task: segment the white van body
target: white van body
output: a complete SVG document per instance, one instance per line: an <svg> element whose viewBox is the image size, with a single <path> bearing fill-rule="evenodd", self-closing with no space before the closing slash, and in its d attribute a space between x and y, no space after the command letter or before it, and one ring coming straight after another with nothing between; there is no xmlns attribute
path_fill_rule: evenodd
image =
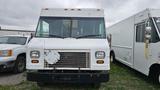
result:
<svg viewBox="0 0 160 90"><path fill-rule="evenodd" d="M100 9L55 9L45 8L47 9L42 9L40 17L39 24L37 25L46 24L43 26L38 26L37 29L36 36L32 39L28 45L27 54L27 79L31 81L42 82L58 82L62 81L63 82L93 82L98 80L101 81L108 81L108 70L110 70L109 57L109 47L105 32L105 31L100 33L105 34L103 38L92 38L92 35L89 39L87 35L86 38L80 37L77 37L80 32L76 32L77 27L83 27L79 23L88 22L84 19L89 19L100 18L104 21L104 11ZM72 27L69 28L69 33L71 28L76 29L71 33L73 34L77 34L74 36L66 36L69 35L65 33L65 35L57 36L59 31L60 30L64 29L68 25L71 23ZM72 76L81 76L86 75L87 78L91 76L93 75L91 74L95 74L97 78L97 80L91 81L91 79L87 79L83 81L83 78L79 78L78 80L73 80ZM97 59L95 56L96 52L100 53L100 54L105 57L101 59ZM63 24L64 25L59 26L60 21L54 24L53 20L57 21L61 19L65 19L66 20L62 20ZM60 29L57 31L53 31L55 27ZM102 30L101 24L97 26ZM38 31L44 27L46 28L43 28L44 32L42 31ZM58 81L56 81L57 77L57 75L62 77L58 77ZM50 33L55 34L53 35L47 35ZM36 54L34 58L32 54ZM48 72L54 71L54 73L50 73ZM101 76L97 77L98 73ZM105 72L106 73L101 74L101 72ZM69 73L67 76L65 72ZM82 28L81 31L85 32ZM46 72L49 73L46 76ZM82 19L85 21L80 21ZM34 59L35 60L36 63L34 63ZM83 25L84 28L86 26L84 25ZM53 28L52 30L49 28ZM37 54L38 57L36 57ZM41 35L44 34L46 35Z"/></svg>
<svg viewBox="0 0 160 90"><path fill-rule="evenodd" d="M111 37L111 51L110 53L113 58L130 67L148 76L152 76L157 78L155 79L160 81L160 52L159 48L160 44L160 25L159 20L160 14L160 10L156 9L147 9L134 15L114 25L107 28L107 33L109 33ZM146 29L148 28L147 25L151 25L148 27L151 28L151 34L150 32L151 37L149 40L150 41L146 41L148 40L145 36L147 36L147 32Z"/></svg>

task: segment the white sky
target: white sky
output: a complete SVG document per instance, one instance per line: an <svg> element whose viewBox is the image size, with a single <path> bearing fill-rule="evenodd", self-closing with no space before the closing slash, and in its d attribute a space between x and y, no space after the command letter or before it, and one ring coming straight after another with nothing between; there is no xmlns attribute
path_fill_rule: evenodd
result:
<svg viewBox="0 0 160 90"><path fill-rule="evenodd" d="M134 14L147 8L153 8L160 9L160 0L0 0L0 26L2 26L2 28L22 28L30 30L34 30L38 20L39 15L41 8L49 7L50 8L101 8L105 9L106 21L106 23L107 27L130 16Z"/></svg>

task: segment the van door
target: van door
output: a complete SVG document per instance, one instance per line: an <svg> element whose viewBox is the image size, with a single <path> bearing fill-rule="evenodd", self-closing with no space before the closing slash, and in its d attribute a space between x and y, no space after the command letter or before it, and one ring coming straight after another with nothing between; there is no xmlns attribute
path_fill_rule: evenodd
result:
<svg viewBox="0 0 160 90"><path fill-rule="evenodd" d="M150 54L150 45L148 44L146 44L145 35L145 22L141 22L143 23L136 24L135 27L135 37L134 52L134 69L135 69L145 74L146 74L147 59L148 61L150 57L149 52Z"/></svg>

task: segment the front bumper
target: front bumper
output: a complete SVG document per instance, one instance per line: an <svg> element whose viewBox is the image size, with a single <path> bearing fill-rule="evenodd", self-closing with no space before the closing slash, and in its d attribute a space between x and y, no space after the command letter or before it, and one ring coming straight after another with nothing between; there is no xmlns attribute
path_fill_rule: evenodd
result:
<svg viewBox="0 0 160 90"><path fill-rule="evenodd" d="M49 83L96 83L105 82L109 81L109 75L108 71L98 72L74 72L75 71L70 72L70 71L68 72L64 71L66 72L57 71L55 72L27 72L27 80L32 81L38 82Z"/></svg>
<svg viewBox="0 0 160 90"><path fill-rule="evenodd" d="M0 57L0 72L5 71L9 69L12 69L13 68L15 64L15 60L13 58L9 58L3 57L5 58Z"/></svg>

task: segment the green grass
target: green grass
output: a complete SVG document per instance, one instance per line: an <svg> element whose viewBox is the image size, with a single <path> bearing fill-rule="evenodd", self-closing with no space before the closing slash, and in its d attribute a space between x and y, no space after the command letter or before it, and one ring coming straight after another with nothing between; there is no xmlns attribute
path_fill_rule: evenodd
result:
<svg viewBox="0 0 160 90"><path fill-rule="evenodd" d="M90 85L85 85L87 86L81 85L63 85L65 84L49 86L41 88L36 85L38 84L31 82L25 81L20 84L13 86L0 86L0 90L40 90L38 89L45 90L160 90L160 86L159 84L155 84L149 81L146 76L143 75L138 72L131 69L119 63L115 63L117 64L111 64L110 77L110 81L106 83L102 83L100 87L98 88L93 87Z"/></svg>
<svg viewBox="0 0 160 90"><path fill-rule="evenodd" d="M144 75L126 66L119 63L115 63L117 64L111 64L111 68L110 75L111 75L110 77L110 81L107 83L105 83L101 84L100 90L160 90L160 85L154 83L148 80L148 78Z"/></svg>

